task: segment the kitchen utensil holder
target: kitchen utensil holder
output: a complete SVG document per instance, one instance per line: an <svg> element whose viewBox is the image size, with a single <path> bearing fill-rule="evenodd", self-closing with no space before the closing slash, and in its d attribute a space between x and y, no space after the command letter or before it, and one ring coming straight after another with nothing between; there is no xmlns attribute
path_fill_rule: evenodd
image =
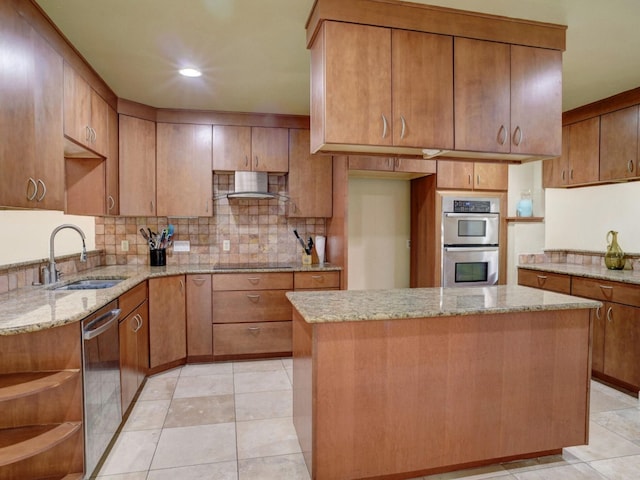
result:
<svg viewBox="0 0 640 480"><path fill-rule="evenodd" d="M150 266L166 266L166 249L162 248L163 249L150 249Z"/></svg>

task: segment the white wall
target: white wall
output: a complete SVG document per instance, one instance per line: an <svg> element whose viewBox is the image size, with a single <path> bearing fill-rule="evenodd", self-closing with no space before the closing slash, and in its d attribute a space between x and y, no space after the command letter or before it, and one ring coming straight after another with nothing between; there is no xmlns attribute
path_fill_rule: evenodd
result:
<svg viewBox="0 0 640 480"><path fill-rule="evenodd" d="M606 235L609 230L619 231L618 240L623 250L630 253L640 253L640 182L626 183L569 189L546 189L546 217L545 248L550 249L564 248L577 250L606 251Z"/></svg>
<svg viewBox="0 0 640 480"><path fill-rule="evenodd" d="M49 258L49 242L51 233L55 227L65 223L70 223L79 226L85 233L87 250L95 249L95 217L65 215L58 211L6 210L1 210L0 215L0 225L2 232L0 236L0 266L34 260ZM81 239L77 232L65 228L56 235L55 246L55 252L56 256L81 252L82 244Z"/></svg>
<svg viewBox="0 0 640 480"><path fill-rule="evenodd" d="M410 251L407 247L407 241L410 237L410 182L405 180L350 178L348 187L349 193L348 209L349 213L348 228L348 288L353 290L368 289L409 288Z"/></svg>

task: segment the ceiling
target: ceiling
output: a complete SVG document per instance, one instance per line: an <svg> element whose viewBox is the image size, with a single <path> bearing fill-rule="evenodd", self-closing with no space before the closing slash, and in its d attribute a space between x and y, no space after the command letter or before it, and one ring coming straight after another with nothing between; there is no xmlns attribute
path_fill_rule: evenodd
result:
<svg viewBox="0 0 640 480"><path fill-rule="evenodd" d="M305 44L305 22L315 0L35 0L119 97L158 107L309 115L309 54ZM635 0L439 0L413 0L420 3L567 25L567 48L563 58L563 111L640 86L640 69L637 62L637 53L640 49L640 30L636 24L640 14L640 2ZM177 75L176 70L185 66L197 66L204 72L201 78L187 78Z"/></svg>

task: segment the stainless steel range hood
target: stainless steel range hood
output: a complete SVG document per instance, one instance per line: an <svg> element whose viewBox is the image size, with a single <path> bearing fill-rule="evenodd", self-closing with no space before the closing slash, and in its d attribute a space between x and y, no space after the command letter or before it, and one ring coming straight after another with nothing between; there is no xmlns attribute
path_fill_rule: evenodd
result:
<svg viewBox="0 0 640 480"><path fill-rule="evenodd" d="M235 191L231 193L227 194L227 198L254 199L272 199L276 197L276 195L268 192L268 175L266 172L236 171L235 174Z"/></svg>

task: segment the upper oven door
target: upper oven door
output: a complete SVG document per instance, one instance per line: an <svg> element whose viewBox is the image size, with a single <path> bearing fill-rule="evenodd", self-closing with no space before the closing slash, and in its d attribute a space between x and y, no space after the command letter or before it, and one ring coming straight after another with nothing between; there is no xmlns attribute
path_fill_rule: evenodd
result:
<svg viewBox="0 0 640 480"><path fill-rule="evenodd" d="M499 214L495 213L476 214L444 212L442 222L442 232L443 236L442 241L443 245L499 245Z"/></svg>

